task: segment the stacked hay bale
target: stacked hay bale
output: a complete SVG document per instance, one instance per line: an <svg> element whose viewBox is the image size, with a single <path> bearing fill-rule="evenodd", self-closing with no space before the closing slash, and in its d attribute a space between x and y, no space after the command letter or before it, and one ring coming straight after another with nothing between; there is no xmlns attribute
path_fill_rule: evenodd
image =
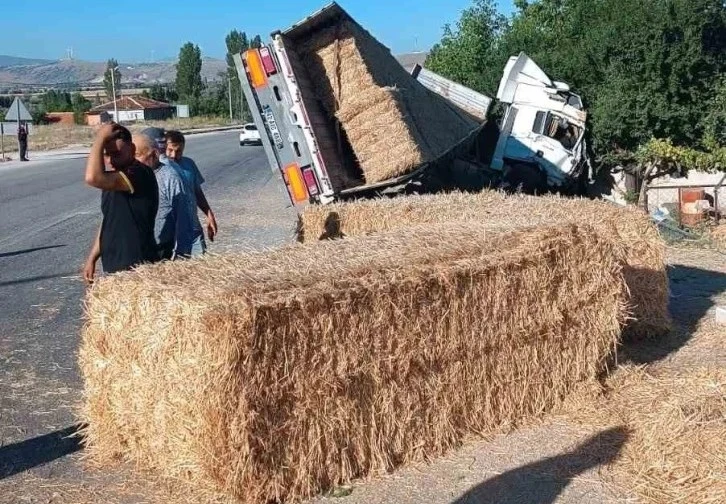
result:
<svg viewBox="0 0 726 504"><path fill-rule="evenodd" d="M350 144L367 183L375 183L408 173L423 163L435 160L465 138L478 127L477 121L463 110L458 109L438 95L429 91L404 70L388 50L347 15L341 15L334 25L318 30L299 43L298 52L303 59L311 80L318 92L320 101L330 117L337 119Z"/></svg>
<svg viewBox="0 0 726 504"><path fill-rule="evenodd" d="M296 246L269 252L156 265L102 279L89 293L80 359L86 394L83 410L89 455L99 463L122 458L164 474L252 502L304 497L356 477L390 470L400 464L437 455L458 444L469 433L482 433L504 424L511 425L551 408L577 382L595 377L615 348L624 316L624 285L619 264L609 244L586 226L543 227L502 234L490 233L474 222L406 229L372 236Z"/></svg>
<svg viewBox="0 0 726 504"><path fill-rule="evenodd" d="M307 242L320 239L363 235L371 233L405 228L414 225L442 223L462 220L483 223L491 229L515 229L528 226L567 222L590 225L610 240L623 265L625 278L630 291L630 303L633 320L628 324L627 335L631 337L657 336L670 330L670 319L668 308L669 293L665 259L665 246L657 230L646 214L635 208L615 206L607 202L556 197L510 196L495 191L486 191L478 194L464 194L460 193L406 197L365 201L324 206L310 206L302 213L300 221L300 239Z"/></svg>

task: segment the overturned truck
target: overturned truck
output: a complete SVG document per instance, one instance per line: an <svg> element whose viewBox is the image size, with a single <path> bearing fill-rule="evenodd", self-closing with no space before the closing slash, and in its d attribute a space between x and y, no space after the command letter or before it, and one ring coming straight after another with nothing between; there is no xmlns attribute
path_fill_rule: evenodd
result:
<svg viewBox="0 0 726 504"><path fill-rule="evenodd" d="M281 174L293 204L300 205L374 196L384 193L433 192L454 189L474 190L490 187L537 192L552 190L575 193L590 173L585 138L586 115L580 98L565 84L553 81L524 53L509 59L496 96L505 109L501 121L487 121L492 99L418 66L409 74L386 49L335 2L288 29L272 33L270 43L234 56L242 88L260 135L271 168Z"/></svg>

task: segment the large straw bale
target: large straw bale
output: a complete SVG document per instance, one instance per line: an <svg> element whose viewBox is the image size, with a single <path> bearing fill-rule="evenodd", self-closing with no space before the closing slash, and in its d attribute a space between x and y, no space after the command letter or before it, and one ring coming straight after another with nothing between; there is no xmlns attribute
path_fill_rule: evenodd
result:
<svg viewBox="0 0 726 504"><path fill-rule="evenodd" d="M348 237L406 228L410 226L458 221L482 222L491 229L515 229L529 226L571 222L589 225L611 241L615 251L623 263L625 279L630 291L630 303L633 319L627 326L628 337L638 337L662 335L670 330L671 322L668 310L669 295L664 242L646 214L633 207L620 207L607 202L551 196L543 197L520 195L506 195L500 192L486 191L476 194L455 193L370 200L321 206L308 206L300 217L300 239L305 242L334 237Z"/></svg>
<svg viewBox="0 0 726 504"><path fill-rule="evenodd" d="M434 160L461 141L478 126L477 122L469 115L428 90L407 73L385 47L352 20L342 18L333 26L321 29L298 47L310 77L318 92L320 101L330 117L335 117L345 132L367 182L374 183L407 173L424 162Z"/></svg>
<svg viewBox="0 0 726 504"><path fill-rule="evenodd" d="M351 239L293 246L275 251L155 265L101 279L90 292L79 360L85 384L84 417L89 455L98 463L123 458L167 476L233 495L246 502L301 498L356 477L387 471L403 463L433 457L460 443L466 435L516 423L550 409L575 383L595 377L616 347L625 311L622 271L608 244L586 226L546 227L502 234L490 233L477 223L431 226Z"/></svg>

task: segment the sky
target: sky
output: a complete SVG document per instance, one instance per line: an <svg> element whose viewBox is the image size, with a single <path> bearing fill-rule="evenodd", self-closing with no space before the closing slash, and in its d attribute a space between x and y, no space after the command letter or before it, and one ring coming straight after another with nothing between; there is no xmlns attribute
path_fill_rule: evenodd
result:
<svg viewBox="0 0 726 504"><path fill-rule="evenodd" d="M66 57L67 50L72 47L74 59L101 61L112 58L125 62L146 62L176 57L182 44L189 41L199 45L204 56L223 58L226 51L224 44L225 35L234 28L244 31L250 36L259 33L265 41L273 30L286 28L327 4L329 0L281 0L269 1L231 0L126 0L119 2L91 2L87 0L14 0L3 6L3 22L0 31L0 54L32 58L57 59ZM473 0L339 0L339 4L362 25L395 53L427 50L440 39L445 23L455 24L462 10L472 5ZM499 0L500 9L506 13L512 11L512 0Z"/></svg>

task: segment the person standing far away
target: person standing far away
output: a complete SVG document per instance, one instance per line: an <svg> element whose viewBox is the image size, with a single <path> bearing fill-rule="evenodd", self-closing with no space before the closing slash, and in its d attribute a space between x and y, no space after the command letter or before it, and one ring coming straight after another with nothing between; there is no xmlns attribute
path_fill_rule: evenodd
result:
<svg viewBox="0 0 726 504"><path fill-rule="evenodd" d="M206 252L206 246L203 230L197 215L197 207L206 215L206 228L209 239L212 243L217 233L217 224L215 216L206 198L202 185L205 180L193 159L184 156L185 144L185 137L180 131L167 131L165 136L166 140L166 158L176 163L188 192L194 196L194 201L192 211L194 215L194 227L195 237L192 247L192 256L197 256Z"/></svg>
<svg viewBox="0 0 726 504"><path fill-rule="evenodd" d="M30 161L27 157L27 149L28 143L27 136L28 138L27 125L24 123L18 123L18 129L17 134L18 136L19 154L20 161Z"/></svg>
<svg viewBox="0 0 726 504"><path fill-rule="evenodd" d="M158 186L152 170L135 160L135 149L129 130L117 124L106 124L98 130L87 161L85 176L85 182L89 185L102 190L101 206L103 219L83 269L84 280L89 284L93 282L96 270L96 263L100 257L105 273L112 273L130 269L140 264L157 261L156 243L154 237L154 226L158 205ZM104 165L109 165L109 171Z"/></svg>
<svg viewBox="0 0 726 504"><path fill-rule="evenodd" d="M184 184L176 169L169 165L161 163L160 156L165 149L165 145L160 145L157 138L150 137L145 131L133 137L136 150L136 160L152 168L157 181L159 193L159 205L154 228L155 239L157 244L158 256L160 260L170 260L179 257L188 257L191 253L193 238L192 216L190 212L189 196L184 189Z"/></svg>

